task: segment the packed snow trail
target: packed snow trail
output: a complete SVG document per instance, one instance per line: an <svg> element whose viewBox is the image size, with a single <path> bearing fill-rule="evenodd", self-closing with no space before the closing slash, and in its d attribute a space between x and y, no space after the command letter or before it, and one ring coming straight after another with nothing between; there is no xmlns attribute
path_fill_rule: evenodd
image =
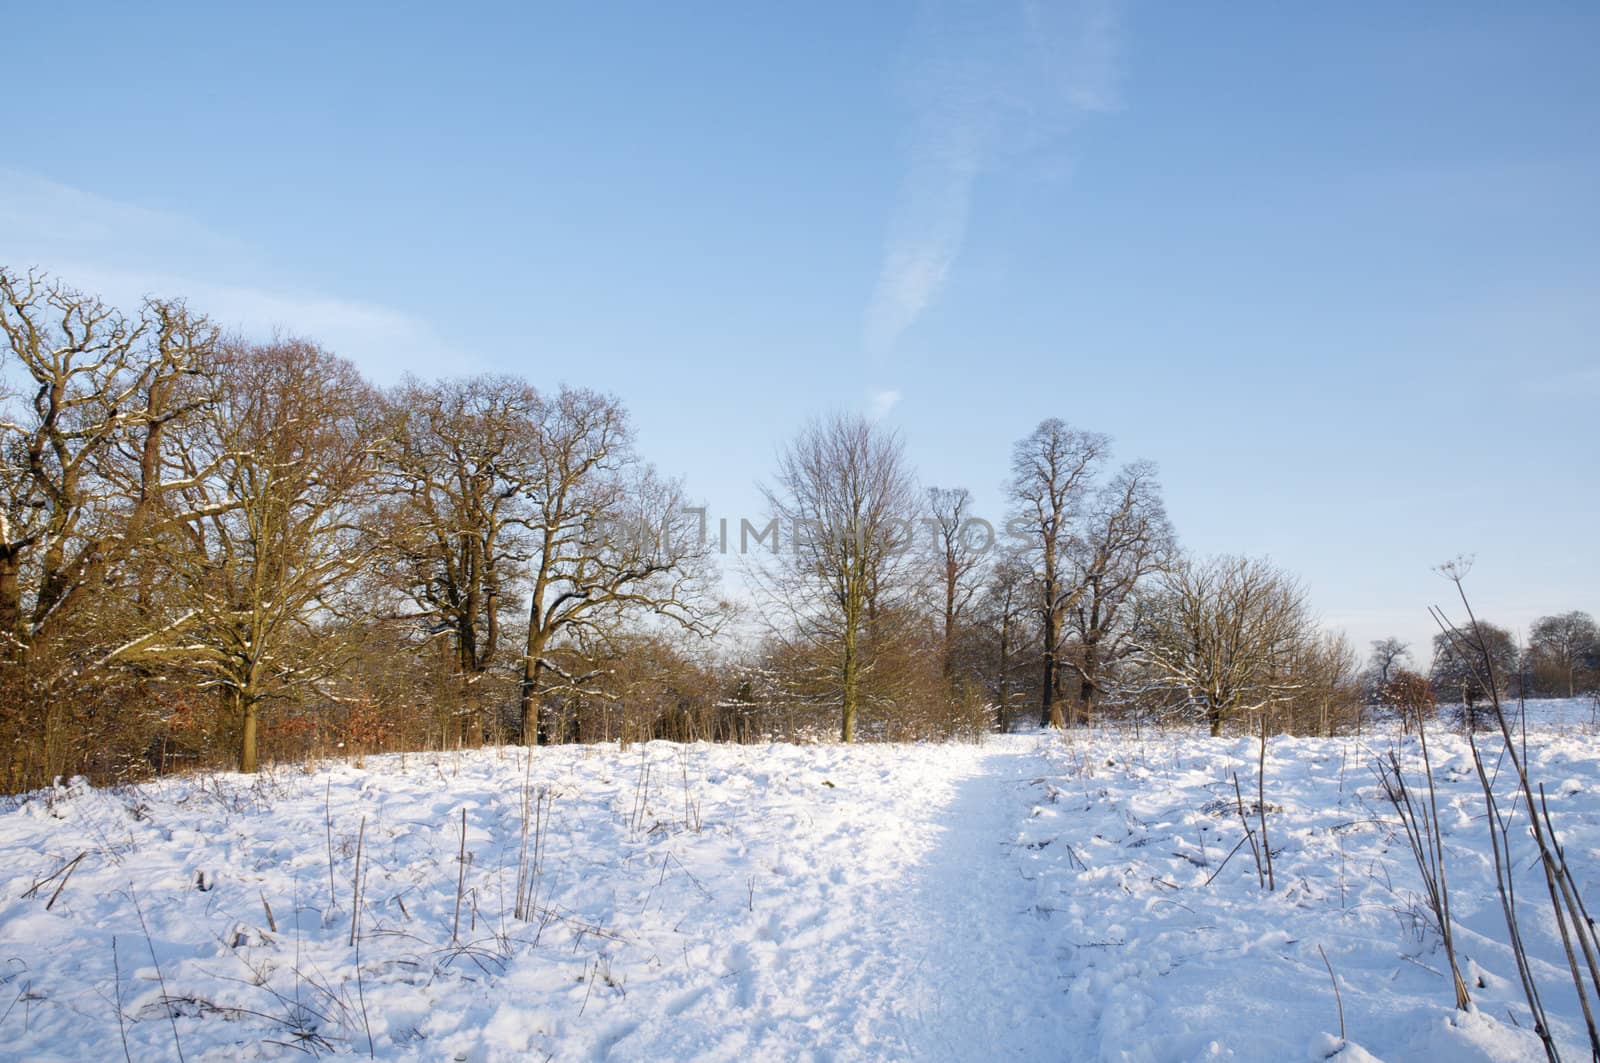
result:
<svg viewBox="0 0 1600 1063"><path fill-rule="evenodd" d="M629 1040L628 1056L691 1055L726 1059L766 1058L963 1060L1064 1058L1067 1049L1061 962L1032 909L1032 895L1009 851L1027 804L1027 782L1044 768L1031 739L1003 739L953 757L947 774L921 788L895 791L895 801L863 809L864 818L843 824L824 844L837 858L824 864L790 867L755 942L735 946L728 959L729 975L714 981L689 1009L653 1016ZM909 841L911 857L888 875L862 857L888 836Z"/></svg>

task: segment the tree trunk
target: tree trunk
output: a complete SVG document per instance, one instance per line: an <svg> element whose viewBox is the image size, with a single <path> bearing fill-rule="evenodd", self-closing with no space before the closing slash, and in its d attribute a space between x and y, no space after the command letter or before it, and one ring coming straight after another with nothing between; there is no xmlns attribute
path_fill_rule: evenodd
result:
<svg viewBox="0 0 1600 1063"><path fill-rule="evenodd" d="M1086 726L1092 722L1098 694L1098 678L1100 671L1097 642L1086 640L1083 645L1083 654L1079 672L1079 691L1078 716L1074 722Z"/></svg>
<svg viewBox="0 0 1600 1063"><path fill-rule="evenodd" d="M1043 671L1041 687L1041 727L1062 727L1064 723L1059 705L1058 676L1056 658L1056 648L1059 636L1056 616L1049 603L1053 595L1053 583L1046 586L1046 607L1044 611L1043 653Z"/></svg>
<svg viewBox="0 0 1600 1063"><path fill-rule="evenodd" d="M951 679L954 669L953 657L956 621L955 611L956 575L953 569L946 569L945 600L941 649L942 657L942 676L947 682Z"/></svg>
<svg viewBox="0 0 1600 1063"><path fill-rule="evenodd" d="M1044 654L1040 727L1064 728L1065 722L1060 702L1060 681L1056 655L1053 649Z"/></svg>
<svg viewBox="0 0 1600 1063"><path fill-rule="evenodd" d="M532 746L538 744L541 736L539 714L538 687L541 671L538 653L531 638L525 659L520 692L520 729L521 741L524 746Z"/></svg>
<svg viewBox="0 0 1600 1063"><path fill-rule="evenodd" d="M1009 622L1003 618L1000 633L998 686L999 704L999 724L1001 733L1009 733L1009 655Z"/></svg>
<svg viewBox="0 0 1600 1063"><path fill-rule="evenodd" d="M1209 732L1212 737L1217 737L1221 735L1222 715L1220 709L1214 704L1207 707L1206 716L1209 726Z"/></svg>
<svg viewBox="0 0 1600 1063"><path fill-rule="evenodd" d="M257 772L257 733L258 729L257 706L253 700L246 701L241 694L235 692L231 696L235 702L236 710L242 717L242 724L239 769L242 773L250 774Z"/></svg>
<svg viewBox="0 0 1600 1063"><path fill-rule="evenodd" d="M477 695L476 681L483 672L476 647L476 633L469 622L459 627L456 659L457 673L458 720L455 728L460 742L476 746L481 745L485 728L482 716L482 707Z"/></svg>
<svg viewBox="0 0 1600 1063"><path fill-rule="evenodd" d="M842 702L841 741L849 744L854 742L859 680L857 656L856 633L848 624L844 637L841 678Z"/></svg>
<svg viewBox="0 0 1600 1063"><path fill-rule="evenodd" d="M540 727L538 693L538 686L541 675L543 653L549 633L545 626L546 617L543 606L549 573L550 558L554 533L551 527L546 527L541 552L541 562L530 593L528 630L526 640L520 696L520 720L522 745L529 747L539 744L543 736Z"/></svg>
<svg viewBox="0 0 1600 1063"><path fill-rule="evenodd" d="M20 554L8 549L0 554L0 639L10 640L14 638L20 642L22 635L22 615L20 581ZM8 652L14 647L0 647Z"/></svg>

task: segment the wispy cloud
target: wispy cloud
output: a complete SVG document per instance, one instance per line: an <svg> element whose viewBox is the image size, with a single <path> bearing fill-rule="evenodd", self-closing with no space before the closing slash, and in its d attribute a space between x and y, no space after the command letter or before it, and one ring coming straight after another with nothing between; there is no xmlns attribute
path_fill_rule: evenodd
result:
<svg viewBox="0 0 1600 1063"><path fill-rule="evenodd" d="M879 421L889 414L901 401L903 396L900 391L892 389L876 390L871 394L870 399L868 416L873 421Z"/></svg>
<svg viewBox="0 0 1600 1063"><path fill-rule="evenodd" d="M0 169L0 263L16 268L40 267L115 304L130 308L145 296L181 297L226 328L257 338L283 332L308 337L355 361L375 379L387 382L408 371L435 376L445 354L456 369L470 368L456 352L448 352L428 323L415 315L386 306L285 286L252 284L250 278L260 272L248 246L180 214L113 200L21 171Z"/></svg>
<svg viewBox="0 0 1600 1063"><path fill-rule="evenodd" d="M385 306L314 293L258 288L157 271L131 270L69 261L45 264L67 282L121 306L130 308L147 295L184 298L188 304L225 328L253 338L267 338L279 333L308 338L356 362L373 379L389 383L408 371L425 377L438 375L447 361L455 372L468 369L453 351L447 359L429 324L414 316Z"/></svg>
<svg viewBox="0 0 1600 1063"><path fill-rule="evenodd" d="M8 253L48 250L80 257L84 251L114 251L122 261L158 257L178 247L215 254L237 254L241 247L183 215L110 199L27 172L0 166L0 249Z"/></svg>
<svg viewBox="0 0 1600 1063"><path fill-rule="evenodd" d="M899 88L911 117L905 150L907 170L889 225L879 276L866 312L865 343L870 354L883 354L936 301L965 242L975 184L985 169L1000 164L1022 164L1042 151L1058 150L1060 140L1081 114L1117 107L1117 10L1113 0L1081 0L1065 4L1026 2L1015 5L949 5L929 2L919 13L902 65Z"/></svg>

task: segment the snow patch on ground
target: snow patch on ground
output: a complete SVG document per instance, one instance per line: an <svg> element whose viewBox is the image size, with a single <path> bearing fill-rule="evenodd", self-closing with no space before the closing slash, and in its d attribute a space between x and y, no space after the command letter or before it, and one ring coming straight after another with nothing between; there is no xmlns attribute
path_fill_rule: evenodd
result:
<svg viewBox="0 0 1600 1063"><path fill-rule="evenodd" d="M1271 740L1266 795L1278 890L1262 891L1236 812L1232 772L1253 801L1256 743L1169 732L1005 736L978 746L604 746L379 757L305 772L184 778L111 791L72 786L29 796L0 816L0 1056L53 1061L127 1053L136 1060L175 1058L175 1032L187 1059L282 1059L315 1049L391 1059L983 1059L1188 1060L1541 1059L1506 949L1483 815L1464 740L1439 732L1432 741L1463 953L1477 1011L1455 1013L1436 937L1419 918L1419 883L1370 765L1397 738L1388 730L1355 738ZM1600 762L1587 701L1531 711L1529 753L1587 897L1600 877ZM1518 862L1525 923L1559 1039L1577 1057L1586 1045L1537 871ZM535 911L514 918L526 792L546 825ZM349 945L358 838L364 878L358 947ZM1348 1040L1342 1040L1324 952L1341 989ZM469 861L460 867L462 810Z"/></svg>
<svg viewBox="0 0 1600 1063"><path fill-rule="evenodd" d="M1022 835L1038 907L1053 914L1050 930L1066 945L1069 1008L1079 1016L1085 1038L1072 1049L1073 1058L1138 1060L1363 1058L1479 1060L1543 1059L1516 976L1494 878L1482 798L1466 739L1436 729L1431 739L1458 943L1476 1012L1455 1013L1442 948L1423 911L1421 882L1372 767L1378 754L1395 746L1416 766L1416 742L1389 732L1331 739L1273 738L1268 745L1266 801L1277 891L1263 891L1238 813L1235 773L1254 829L1258 746L1255 739L1165 734L1078 734L1047 751L1053 769L1036 781L1037 804ZM1549 789L1551 813L1586 898L1600 897L1600 761L1588 703L1544 706L1530 716L1528 751L1533 780L1567 780ZM1587 1056L1587 1040L1525 821L1519 814L1517 889L1523 926L1559 1045L1573 1057ZM1338 1006L1328 966L1338 980L1348 1040L1340 1050ZM1500 779L1503 809L1513 804L1508 768Z"/></svg>

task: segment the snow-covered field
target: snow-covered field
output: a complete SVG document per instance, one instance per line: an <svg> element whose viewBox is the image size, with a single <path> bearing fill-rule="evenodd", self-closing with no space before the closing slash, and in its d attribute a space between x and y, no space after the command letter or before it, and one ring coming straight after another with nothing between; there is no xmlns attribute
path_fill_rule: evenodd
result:
<svg viewBox="0 0 1600 1063"><path fill-rule="evenodd" d="M1254 788L1256 744L1179 732L1005 736L978 746L608 746L382 757L305 772L175 779L113 792L77 786L30 796L0 816L0 1057L41 1060L188 1058L281 1059L309 1052L436 1060L615 1059L1541 1059L1507 949L1481 802L1463 740L1438 731L1433 742L1461 948L1477 1011L1456 1013L1437 938L1422 918L1417 873L1371 768L1396 737L1386 729L1354 738L1272 740L1266 779L1278 891L1262 891L1248 847L1234 807L1231 772ZM1530 759L1589 902L1600 906L1600 754L1587 701L1542 705L1529 738ZM1537 868L1524 844L1517 865L1524 924L1560 1042L1574 1059L1588 1053ZM528 919L515 917L526 819L532 895ZM1342 1045L1327 954L1340 989L1348 1041ZM360 853L361 903L352 902Z"/></svg>

